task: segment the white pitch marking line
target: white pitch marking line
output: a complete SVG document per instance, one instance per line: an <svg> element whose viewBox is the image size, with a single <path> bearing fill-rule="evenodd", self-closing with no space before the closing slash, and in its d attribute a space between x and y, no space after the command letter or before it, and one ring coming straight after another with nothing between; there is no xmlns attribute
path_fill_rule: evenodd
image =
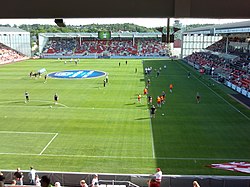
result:
<svg viewBox="0 0 250 187"><path fill-rule="evenodd" d="M247 158L248 159L244 158L187 158L169 157L154 157L156 158L148 157L130 157L112 156L96 156L78 155L59 155L47 154L43 154L43 156L60 157L75 157L92 158L100 158L117 159L148 159L165 160L201 160L205 161L210 160L228 160L245 161L250 160Z"/></svg>
<svg viewBox="0 0 250 187"><path fill-rule="evenodd" d="M11 101L4 101L0 102L0 104L14 103L16 102L23 103L21 102L25 103L24 102L23 100L13 100ZM44 103L48 103L55 104L51 101L41 100L31 100L30 102L34 101ZM61 103L58 103L56 104L64 107L69 108L68 106ZM41 106L28 106L31 107L41 107ZM47 106L42 106L43 107L41 108L45 107ZM13 106L16 107L18 106ZM22 107L21 105L20 107Z"/></svg>
<svg viewBox="0 0 250 187"><path fill-rule="evenodd" d="M0 133L6 133L11 134L9 133L16 134L56 134L54 133L40 132L20 132L16 131L18 132L14 131L0 131Z"/></svg>
<svg viewBox="0 0 250 187"><path fill-rule="evenodd" d="M154 143L154 139L152 125L152 119L150 116L150 125L151 135L152 149L152 156L155 160L155 152ZM148 115L152 116L150 114ZM148 112L150 113L150 111Z"/></svg>
<svg viewBox="0 0 250 187"><path fill-rule="evenodd" d="M42 102L54 104L52 101L40 100L30 100L33 101ZM67 108L69 107L65 105L60 103L57 103L57 105L62 105L60 106L67 107Z"/></svg>
<svg viewBox="0 0 250 187"><path fill-rule="evenodd" d="M52 139L51 139L49 143L48 141L48 143L44 148L39 154L39 155L43 155L42 154L52 142L57 136L58 134L57 132Z"/></svg>
<svg viewBox="0 0 250 187"><path fill-rule="evenodd" d="M0 155L11 155L24 156L36 156L39 154L34 154L20 153L0 153Z"/></svg>
<svg viewBox="0 0 250 187"><path fill-rule="evenodd" d="M206 87L218 97L221 99L234 109L238 112L248 120L250 120L250 118L244 114L234 106L226 100L221 96L218 94L213 90L209 87L203 82L200 80L195 76L192 76ZM182 65L181 66L179 62L179 66L187 72L187 71Z"/></svg>
<svg viewBox="0 0 250 187"><path fill-rule="evenodd" d="M238 161L249 161L250 159L248 158L192 158L186 157L188 158L174 157L154 157L156 158L148 157L130 157L112 156L96 156L78 155L66 155L48 154L41 154L43 155L38 154L34 154L18 153L0 153L0 155L13 155L30 156L38 156L57 157L68 157L75 158L73 157L82 158L99 158L116 159L148 159L165 160L198 160L205 161L216 160L229 161L233 160Z"/></svg>
<svg viewBox="0 0 250 187"><path fill-rule="evenodd" d="M8 106L4 105L0 105L0 107L9 108L25 108L23 107L25 106L18 105L12 105ZM48 108L49 110L49 106L29 106L31 105L27 106L24 107L30 108L36 108L43 109ZM61 106L57 106L56 109L61 109L68 108L70 107ZM55 106L53 105L55 104L51 105L51 106Z"/></svg>
<svg viewBox="0 0 250 187"><path fill-rule="evenodd" d="M13 100L11 101L1 101L0 104L9 103L22 102L24 103L24 100Z"/></svg>

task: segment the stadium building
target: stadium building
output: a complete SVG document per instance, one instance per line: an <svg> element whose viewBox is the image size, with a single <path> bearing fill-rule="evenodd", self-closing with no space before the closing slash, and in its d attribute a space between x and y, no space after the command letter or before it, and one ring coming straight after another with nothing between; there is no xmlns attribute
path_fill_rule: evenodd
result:
<svg viewBox="0 0 250 187"><path fill-rule="evenodd" d="M182 44L181 57L183 58L193 53L193 52L197 52L205 49L209 46L217 42L223 38L233 38L231 37L245 38L244 44L242 40L240 45L238 41L238 43L229 43L232 45L236 47L237 48L242 48L242 47L249 51L250 29L250 21L243 21L245 22L232 23L216 25L204 27L195 28L182 33ZM239 46L236 45L238 44Z"/></svg>
<svg viewBox="0 0 250 187"><path fill-rule="evenodd" d="M196 69L209 75L214 79L221 82L245 96L250 98L250 29L250 21L244 21L246 22L233 23L204 27L192 29L190 31L184 32L182 36L183 40L182 47L182 56L185 61Z"/></svg>
<svg viewBox="0 0 250 187"><path fill-rule="evenodd" d="M24 30L18 28L10 27L0 27L0 43L1 43L6 46L28 57L32 56L31 55L30 33Z"/></svg>
<svg viewBox="0 0 250 187"><path fill-rule="evenodd" d="M249 39L250 27L248 21L248 26L244 23L220 25L213 27L209 27L193 29L183 34L182 53L185 61L196 69L204 71L218 81L222 82L233 89L248 97L250 96L249 87L250 80L249 73ZM39 36L39 50L42 58L139 58L168 58L169 50L165 43L161 42L161 33L103 33L101 37L99 33L41 33ZM207 187L222 186L249 186L249 176L215 176L191 175L187 176L183 175L163 175L161 186L186 186L191 185L191 181L198 179L202 185ZM102 173L99 175L102 180L103 186L108 186L105 184L110 184L114 187L114 183L121 186L145 187L149 176L145 174L108 174ZM39 175L49 175L53 182L59 180L66 186L77 186L79 180L83 178L90 184L93 175L90 173L39 171ZM238 170L249 174L248 163L242 162L229 162L231 163L215 164L211 167L230 170ZM15 49L13 42L24 47L24 43L29 44L28 40L14 40L11 34L6 32L5 40L0 40L4 45L9 46ZM10 182L14 173L12 170L4 170L7 174L6 181ZM194 164L200 164L205 159L211 158L200 158L197 162L195 158L187 158ZM28 184L28 170L24 171L25 179L24 183ZM240 27L232 26L227 25L241 25ZM43 136L51 134L42 133ZM158 160L166 159L162 157ZM183 158L176 158L181 160Z"/></svg>

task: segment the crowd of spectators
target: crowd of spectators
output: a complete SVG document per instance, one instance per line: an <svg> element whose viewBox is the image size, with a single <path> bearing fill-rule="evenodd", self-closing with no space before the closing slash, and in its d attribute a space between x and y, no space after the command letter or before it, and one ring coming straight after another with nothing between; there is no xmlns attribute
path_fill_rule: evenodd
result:
<svg viewBox="0 0 250 187"><path fill-rule="evenodd" d="M237 55L234 53L230 53L234 55L234 56L230 58L227 58L227 56L223 56L223 45L221 43L224 41L218 41L220 42L214 44L206 49L208 49L212 50L217 52L215 53L210 51L202 52L196 52L184 58L188 61L194 64L194 66L198 67L198 69L204 69L206 70L208 74L220 76L218 77L223 79L220 80L226 80L231 82L231 83L248 91L250 91L250 61L249 57L250 55L247 53L241 53L242 55L241 56ZM220 52L219 48L222 49Z"/></svg>
<svg viewBox="0 0 250 187"><path fill-rule="evenodd" d="M207 47L208 50L217 52L226 53L226 52L230 54L241 55L241 54L244 55L247 53L250 53L249 45L249 41L245 38L231 37L225 37L220 40L221 41L216 42L213 44Z"/></svg>
<svg viewBox="0 0 250 187"><path fill-rule="evenodd" d="M12 49L1 43L0 44L0 64L12 62L21 60L25 58L25 55L23 55Z"/></svg>
<svg viewBox="0 0 250 187"><path fill-rule="evenodd" d="M208 52L196 52L184 58L191 62L199 64L199 66L207 68L213 68L211 67L218 68L225 65L226 59L223 58Z"/></svg>
<svg viewBox="0 0 250 187"><path fill-rule="evenodd" d="M168 54L167 46L158 39L148 38L150 39L120 39L120 38L109 40L105 40L77 38L50 38L45 46L43 50L43 55L53 54L58 55L93 55L120 56L156 56L158 55L163 56Z"/></svg>
<svg viewBox="0 0 250 187"><path fill-rule="evenodd" d="M240 66L244 66L249 63L250 59L250 41L249 41L245 38L239 38L235 37L227 38L224 37L219 41L206 48L206 49L214 52L225 53L232 55L238 56L238 60L234 62L236 63ZM240 68L242 67L238 67Z"/></svg>
<svg viewBox="0 0 250 187"><path fill-rule="evenodd" d="M37 187L62 187L59 179L47 176L48 175L43 175L42 174L41 179L32 165L30 168L30 171L29 171L26 176L20 169L21 168L17 168L16 172L14 172L11 182L11 183L6 184L5 178L4 174L0 171L0 187L15 186L21 186L19 187L26 185L24 186ZM98 174L94 174L92 177L92 180L90 184L88 185L91 187L99 187L99 183ZM87 183L83 179L79 181L79 186L84 187L88 187ZM28 177L28 183L26 178L26 180L25 181L25 176L27 177ZM50 179L53 178L53 181Z"/></svg>

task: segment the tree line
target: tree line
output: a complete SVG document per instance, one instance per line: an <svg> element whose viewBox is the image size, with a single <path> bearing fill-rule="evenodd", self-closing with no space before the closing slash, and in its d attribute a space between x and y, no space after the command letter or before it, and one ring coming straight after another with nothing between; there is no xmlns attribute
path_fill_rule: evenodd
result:
<svg viewBox="0 0 250 187"><path fill-rule="evenodd" d="M101 31L122 32L136 32L140 33L149 32L160 32L155 28L149 28L129 23L125 23L123 24L99 24L81 25L75 26L77 25L68 25L65 27L59 27L55 25L51 25L31 24L32 25L24 24L18 26L16 25L12 26L18 28L19 28L29 32L31 33L31 37L36 36L37 38L39 33L98 33L96 32ZM203 26L207 26L209 24L196 24L192 25L182 26L181 30L184 31L194 28ZM173 26L170 26L170 33L173 32ZM0 25L0 26L11 27L11 26L7 24L8 25ZM166 27L163 27L163 32L166 32Z"/></svg>

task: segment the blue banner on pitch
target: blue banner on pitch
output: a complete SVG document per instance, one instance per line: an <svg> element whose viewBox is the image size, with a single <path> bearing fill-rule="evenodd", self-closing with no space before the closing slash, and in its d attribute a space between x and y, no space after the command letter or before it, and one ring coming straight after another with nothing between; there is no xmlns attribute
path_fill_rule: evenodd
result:
<svg viewBox="0 0 250 187"><path fill-rule="evenodd" d="M48 76L53 78L68 79L78 79L91 78L95 78L104 76L107 74L104 72L92 70L66 70L68 71L63 71L51 73L48 74Z"/></svg>

